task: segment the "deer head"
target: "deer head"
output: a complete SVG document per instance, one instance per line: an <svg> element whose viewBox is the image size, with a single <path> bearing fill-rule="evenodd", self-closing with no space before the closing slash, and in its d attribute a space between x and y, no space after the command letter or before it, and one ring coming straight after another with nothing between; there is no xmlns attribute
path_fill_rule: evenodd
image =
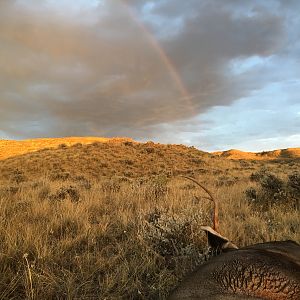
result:
<svg viewBox="0 0 300 300"><path fill-rule="evenodd" d="M209 300L258 299L281 300L285 299L296 300L300 300L300 245L293 241L277 241L251 245L240 249L226 238L218 232L218 202L214 198L211 192L193 178L184 176L186 178L193 181L205 191L209 196L208 198L214 203L213 224L213 228L209 226L202 226L202 228L207 234L209 244L214 248L218 248L222 250L233 250L212 258L207 262L202 265L194 272L186 277L176 290L173 291L168 299L171 300L204 299Z"/></svg>

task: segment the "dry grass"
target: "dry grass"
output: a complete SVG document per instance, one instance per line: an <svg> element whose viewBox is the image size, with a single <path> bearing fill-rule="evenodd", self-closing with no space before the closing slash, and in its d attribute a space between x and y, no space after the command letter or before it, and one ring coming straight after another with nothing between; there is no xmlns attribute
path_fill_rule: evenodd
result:
<svg viewBox="0 0 300 300"><path fill-rule="evenodd" d="M109 142L124 142L126 141L131 142L135 142L128 138L113 138L91 137L83 137L85 138L77 137L69 137L67 138L46 138L23 140L19 141L13 140L0 140L0 159L4 159L15 156L37 151L46 148L56 148L60 145L70 146L78 143L85 144L90 144L96 142L106 143Z"/></svg>
<svg viewBox="0 0 300 300"><path fill-rule="evenodd" d="M253 160L265 160L284 159L288 159L299 158L300 156L300 148L288 148L286 149L282 149L270 151L265 151L256 153L252 152L247 152L231 149L233 150L214 152L214 154L228 159L233 159L238 160L242 159Z"/></svg>
<svg viewBox="0 0 300 300"><path fill-rule="evenodd" d="M205 237L200 230L201 225L210 223L210 202L200 198L201 193L194 184L176 175L184 174L196 177L208 187L220 201L220 218L221 232L240 246L262 241L292 239L300 242L299 210L295 209L294 199L289 197L271 202L257 202L247 199L245 192L251 185L258 190L260 184L250 181L250 175L264 167L286 182L288 176L299 169L299 159L269 162L230 161L215 157L192 148L181 146L142 144L121 141L112 143L80 144L39 151L0 161L0 299L164 299L185 273L203 261L203 254L207 249Z"/></svg>

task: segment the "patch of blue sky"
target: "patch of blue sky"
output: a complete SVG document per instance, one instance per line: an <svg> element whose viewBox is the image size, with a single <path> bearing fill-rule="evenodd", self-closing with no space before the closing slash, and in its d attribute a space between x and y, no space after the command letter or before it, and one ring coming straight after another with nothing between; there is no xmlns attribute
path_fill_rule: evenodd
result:
<svg viewBox="0 0 300 300"><path fill-rule="evenodd" d="M234 75L239 75L243 73L247 72L258 67L266 66L266 65L270 64L272 59L271 57L252 56L246 58L242 57L236 58L230 61L229 66L230 72Z"/></svg>
<svg viewBox="0 0 300 300"><path fill-rule="evenodd" d="M229 105L223 106L216 106L201 114L189 120L178 121L170 124L159 124L152 138L154 141L158 141L166 143L171 143L175 140L179 143L183 143L187 145L193 145L205 151L214 151L232 149L232 148L247 151L260 151L291 147L300 147L300 103L299 99L300 91L300 80L294 79L288 79L281 82L272 82L260 89L254 91L248 96L239 99ZM168 132L167 136L164 132Z"/></svg>
<svg viewBox="0 0 300 300"><path fill-rule="evenodd" d="M300 120L299 116L300 108L300 101L296 101L290 96L295 93L299 95L300 89L300 85L293 81L293 91L287 89L291 89L290 81L270 84L258 91L253 92L250 96L240 99L229 106L220 106L212 108L207 112L202 115L198 116L199 122L199 130L200 134L198 140L211 141L206 146L206 150L212 151L217 150L222 150L230 148L236 148L249 151L258 151L278 148L278 144L287 147L300 147ZM200 141L199 148L202 146ZM218 145L216 150L215 145Z"/></svg>
<svg viewBox="0 0 300 300"><path fill-rule="evenodd" d="M3 140L7 139L5 140L11 139L11 135L9 135L5 132L0 130L0 139L5 139Z"/></svg>
<svg viewBox="0 0 300 300"><path fill-rule="evenodd" d="M151 29L155 35L159 39L167 39L171 38L177 34L183 26L184 22L183 16L179 16L170 18L165 17L167 16L160 15L154 12L156 7L156 3L154 1L150 1L145 3L141 9L138 17L140 21L147 25L151 27Z"/></svg>

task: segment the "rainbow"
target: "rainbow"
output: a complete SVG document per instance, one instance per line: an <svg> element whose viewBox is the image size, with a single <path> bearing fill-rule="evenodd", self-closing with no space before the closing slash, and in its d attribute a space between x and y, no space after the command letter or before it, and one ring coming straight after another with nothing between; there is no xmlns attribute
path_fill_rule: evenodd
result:
<svg viewBox="0 0 300 300"><path fill-rule="evenodd" d="M136 13L135 13L126 0L120 0L126 9L130 17L137 25L141 29L142 33L146 36L149 43L158 55L160 59L166 67L172 79L176 85L181 95L183 100L187 101L188 109L192 107L191 99L193 98L186 87L180 75L175 66L174 62L167 55L162 47L154 35L140 20Z"/></svg>

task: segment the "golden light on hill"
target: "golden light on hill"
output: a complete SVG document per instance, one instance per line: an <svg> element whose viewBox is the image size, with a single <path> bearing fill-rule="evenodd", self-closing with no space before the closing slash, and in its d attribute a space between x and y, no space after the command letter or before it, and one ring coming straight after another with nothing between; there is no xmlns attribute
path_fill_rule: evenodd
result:
<svg viewBox="0 0 300 300"><path fill-rule="evenodd" d="M42 149L49 148L57 148L59 145L64 144L67 146L71 146L77 143L88 144L95 142L99 142L104 143L110 142L133 141L128 138L114 138L92 137L67 137L65 138L48 138L32 139L16 141L17 140L0 140L0 160L15 156L37 151Z"/></svg>
<svg viewBox="0 0 300 300"><path fill-rule="evenodd" d="M56 148L62 144L69 146L79 143L86 145L96 142L105 143L123 142L128 141L137 143L133 139L124 137L107 138L101 137L66 137L64 138L45 138L22 140L0 140L0 160L36 151L47 148ZM300 157L300 148L288 148L286 149L282 149L270 151L256 152L246 152L234 149L223 151L213 152L212 154L228 159L239 160L241 159L246 160L267 160L292 158L296 158Z"/></svg>
<svg viewBox="0 0 300 300"><path fill-rule="evenodd" d="M252 152L246 152L234 149L226 151L224 151L214 152L213 154L229 159L233 159L237 160L241 159L250 160L267 160L280 159L284 159L291 158L289 159L300 157L300 148L288 148L286 149L282 149L270 151L256 152L258 153Z"/></svg>

